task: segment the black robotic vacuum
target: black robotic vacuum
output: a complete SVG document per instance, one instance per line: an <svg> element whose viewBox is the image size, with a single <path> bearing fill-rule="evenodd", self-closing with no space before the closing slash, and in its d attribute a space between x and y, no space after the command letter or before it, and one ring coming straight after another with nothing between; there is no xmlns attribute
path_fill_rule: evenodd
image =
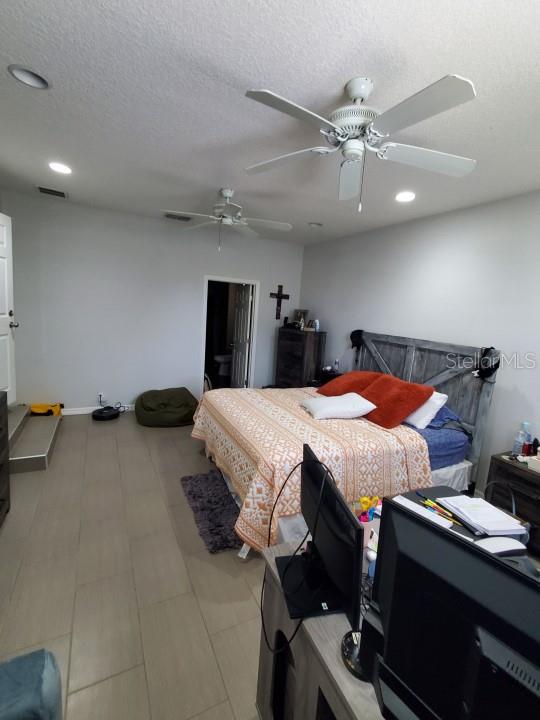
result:
<svg viewBox="0 0 540 720"><path fill-rule="evenodd" d="M120 409L112 406L105 406L97 409L92 412L92 418L97 421L106 421L115 419L119 417L120 413Z"/></svg>

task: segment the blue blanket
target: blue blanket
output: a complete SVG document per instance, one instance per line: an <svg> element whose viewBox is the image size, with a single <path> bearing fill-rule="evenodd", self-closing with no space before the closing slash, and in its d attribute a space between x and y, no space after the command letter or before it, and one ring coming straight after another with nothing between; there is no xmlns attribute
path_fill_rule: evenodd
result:
<svg viewBox="0 0 540 720"><path fill-rule="evenodd" d="M470 437L466 432L455 427L444 427L448 423L458 424L461 420L449 407L443 406L426 429L420 430L416 429L418 433L422 435L427 442L431 468L435 470L458 463L465 459L470 449Z"/></svg>
<svg viewBox="0 0 540 720"><path fill-rule="evenodd" d="M466 433L460 430L447 428L431 428L429 427L423 430L417 430L424 438L427 442L431 469L434 470L456 464L464 460L468 453L470 448L470 444L469 439Z"/></svg>

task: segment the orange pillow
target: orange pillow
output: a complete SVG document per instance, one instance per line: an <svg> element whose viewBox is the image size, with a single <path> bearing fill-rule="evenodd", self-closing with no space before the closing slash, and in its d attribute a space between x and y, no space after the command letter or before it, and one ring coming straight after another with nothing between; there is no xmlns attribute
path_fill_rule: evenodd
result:
<svg viewBox="0 0 540 720"><path fill-rule="evenodd" d="M396 427L405 420L407 416L416 410L428 400L434 392L434 388L430 386L407 382L388 374L383 374L375 380L361 393L363 397L376 405L376 409L367 414L365 418L387 429Z"/></svg>
<svg viewBox="0 0 540 720"><path fill-rule="evenodd" d="M352 392L360 393L377 378L383 374L379 372L369 371L350 371L330 381L318 389L318 393L328 397L337 396Z"/></svg>

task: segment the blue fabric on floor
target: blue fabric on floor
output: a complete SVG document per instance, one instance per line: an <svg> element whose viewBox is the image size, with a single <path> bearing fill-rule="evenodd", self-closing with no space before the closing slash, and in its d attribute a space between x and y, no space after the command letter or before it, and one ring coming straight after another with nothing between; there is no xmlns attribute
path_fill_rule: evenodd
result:
<svg viewBox="0 0 540 720"><path fill-rule="evenodd" d="M62 720L62 705L60 673L55 658L49 651L43 649L17 657L0 665L0 720Z"/></svg>

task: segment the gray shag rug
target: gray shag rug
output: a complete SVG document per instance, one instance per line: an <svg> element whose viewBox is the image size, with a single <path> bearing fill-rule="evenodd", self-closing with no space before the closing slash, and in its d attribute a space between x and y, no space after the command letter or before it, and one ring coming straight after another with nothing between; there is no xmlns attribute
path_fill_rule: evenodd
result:
<svg viewBox="0 0 540 720"><path fill-rule="evenodd" d="M211 470L209 473L183 477L181 479L183 489L194 516L199 533L210 553L216 553L228 549L241 547L242 542L233 530L240 511L235 501L229 491L226 483L218 470Z"/></svg>

